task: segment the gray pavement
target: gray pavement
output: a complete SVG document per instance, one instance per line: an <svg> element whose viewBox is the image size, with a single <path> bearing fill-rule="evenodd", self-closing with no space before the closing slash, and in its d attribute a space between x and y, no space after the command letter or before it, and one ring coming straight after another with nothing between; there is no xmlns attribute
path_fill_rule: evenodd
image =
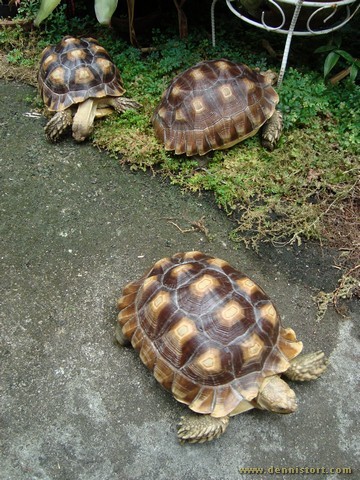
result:
<svg viewBox="0 0 360 480"><path fill-rule="evenodd" d="M298 479L360 479L359 460L359 304L349 303L349 319L342 319L331 309L321 322L315 323L316 309L312 296L320 289L332 290L336 285L337 273L332 254L309 244L296 249L265 247L257 254L229 242L228 235L234 225L213 203L211 196L185 195L161 179L142 172L131 172L117 161L87 144L77 146L70 138L51 146L43 134L44 118L33 118L25 115L31 108L25 100L35 92L29 87L0 83L1 236L0 415L0 480L53 480L173 479L177 480ZM159 386L132 349L118 347L113 339L116 316L115 302L125 284L139 276L156 260L181 250L201 250L227 260L258 282L274 300L286 326L292 326L305 345L305 351L323 349L330 358L329 370L317 382L293 385L299 399L299 411L285 417L255 410L233 418L226 434L214 443L181 446L176 439L176 422L187 410ZM201 232L181 233L171 221L185 229L203 217L212 238L211 242ZM319 473L276 474L276 467L318 469ZM241 473L239 468L262 467L265 473L251 474ZM352 474L330 473L330 468L352 468Z"/></svg>

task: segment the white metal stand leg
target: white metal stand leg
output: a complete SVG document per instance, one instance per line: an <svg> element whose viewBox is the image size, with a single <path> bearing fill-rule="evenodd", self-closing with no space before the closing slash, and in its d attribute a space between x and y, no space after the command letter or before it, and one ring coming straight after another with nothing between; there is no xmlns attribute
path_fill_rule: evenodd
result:
<svg viewBox="0 0 360 480"><path fill-rule="evenodd" d="M215 31L215 6L217 2L217 0L213 0L212 4L211 5L211 22L212 40L212 46L214 47L216 46Z"/></svg>
<svg viewBox="0 0 360 480"><path fill-rule="evenodd" d="M291 43L293 34L300 11L304 0L298 0L294 12L287 36L281 65L278 79L277 86L280 86L283 80L287 63Z"/></svg>

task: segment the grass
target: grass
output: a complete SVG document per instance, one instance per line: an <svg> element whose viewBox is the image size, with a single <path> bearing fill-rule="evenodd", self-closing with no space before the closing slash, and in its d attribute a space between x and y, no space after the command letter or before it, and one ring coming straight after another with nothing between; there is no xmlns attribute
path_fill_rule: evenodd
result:
<svg viewBox="0 0 360 480"><path fill-rule="evenodd" d="M208 29L203 26L193 27L187 40L180 40L174 30L166 31L154 30L148 44L153 48L145 53L131 46L123 39L97 25L89 17L67 20L62 9L47 20L41 31L23 31L21 27L0 30L0 49L6 56L7 72L20 67L34 76L40 52L47 44L57 42L65 33L96 36L109 53L120 69L128 95L143 104L141 112L128 111L121 116L113 115L96 124L92 140L94 144L133 169L149 169L166 177L186 190L196 192L207 190L213 192L217 205L236 220L237 225L231 235L233 241L241 241L255 249L263 241L278 243L300 243L305 240L316 240L348 253L341 256L344 283L353 285L352 294L359 294L360 260L358 231L359 219L360 86L347 78L335 86L324 83L322 58L313 54L315 46L306 39L293 41L294 57L290 57L290 64L279 92L281 109L284 115L284 133L276 150L268 152L261 147L258 137L251 138L226 151L213 152L200 161L166 152L155 138L151 124L151 115L163 91L175 75L197 62L206 59L224 57L263 69L279 67L279 61L268 56L261 46L261 41L264 37L282 52L283 44L276 35L267 34L246 26L226 17L226 22L233 22L231 28L220 21L217 33L217 48L212 47ZM343 41L343 45L358 47L350 30L351 43ZM304 66L301 59L310 59ZM3 65L0 75L6 76Z"/></svg>

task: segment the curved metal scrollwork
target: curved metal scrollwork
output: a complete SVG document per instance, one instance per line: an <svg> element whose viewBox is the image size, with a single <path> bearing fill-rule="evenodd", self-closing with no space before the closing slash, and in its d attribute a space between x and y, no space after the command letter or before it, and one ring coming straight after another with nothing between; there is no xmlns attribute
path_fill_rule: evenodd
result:
<svg viewBox="0 0 360 480"><path fill-rule="evenodd" d="M251 15L243 8L238 8L235 2L241 4L235 0L226 0L227 5L231 12L248 23L260 28L279 33L287 34L290 28L283 28L289 15L293 12L286 7L293 7L294 12L297 6L301 6L302 14L307 17L306 29L300 29L294 28L293 35L304 35L302 36L312 35L325 34L342 27L352 18L360 7L360 2L357 0L341 0L337 1L313 2L305 0L264 0L264 5L273 9L281 16L281 22L278 26L271 25L266 22L266 11L259 9L260 18L255 18ZM318 23L329 24L326 29L310 25L316 23L317 18L321 19ZM322 16L324 11L331 9L327 17ZM330 19L334 19L334 24L330 25Z"/></svg>
<svg viewBox="0 0 360 480"><path fill-rule="evenodd" d="M292 37L293 35L302 36L320 35L329 33L342 27L353 17L360 7L360 0L319 1L315 2L304 0L264 0L264 7L258 9L258 11L249 13L246 7L241 7L241 0L226 0L227 5L231 12L242 20L256 27L270 31L287 35L283 58L278 81L278 85L281 83L285 70ZM218 0L213 0L211 7L212 37L214 47L215 45L215 5ZM270 24L269 15L270 11L272 21ZM328 15L325 13L330 10ZM297 21L301 18L301 22Z"/></svg>
<svg viewBox="0 0 360 480"><path fill-rule="evenodd" d="M261 24L268 30L277 30L282 29L282 28L285 24L286 21L286 17L284 12L280 6L273 0L268 0L268 3L277 9L281 16L281 22L279 26L274 27L266 24L265 19L265 13L263 10L261 13ZM228 3L229 9L231 4Z"/></svg>

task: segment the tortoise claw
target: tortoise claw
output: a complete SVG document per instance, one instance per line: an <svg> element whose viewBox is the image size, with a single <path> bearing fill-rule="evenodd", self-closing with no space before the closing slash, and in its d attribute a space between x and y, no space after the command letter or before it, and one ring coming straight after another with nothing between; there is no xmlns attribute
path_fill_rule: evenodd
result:
<svg viewBox="0 0 360 480"><path fill-rule="evenodd" d="M202 443L216 439L224 433L229 423L229 416L222 417L218 418L212 417L209 415L196 415L190 414L185 416L181 417L178 430L178 437L181 443Z"/></svg>
<svg viewBox="0 0 360 480"><path fill-rule="evenodd" d="M48 139L52 142L55 142L59 140L59 138L72 123L72 115L71 108L63 111L58 112L51 118L47 124L44 129Z"/></svg>
<svg viewBox="0 0 360 480"><path fill-rule="evenodd" d="M142 108L142 105L135 101L126 97L118 97L114 98L108 99L108 103L119 113L122 113L129 109L138 110Z"/></svg>
<svg viewBox="0 0 360 480"><path fill-rule="evenodd" d="M275 110L271 118L266 122L262 128L261 137L261 142L264 147L269 150L273 151L280 137L282 131L283 125L283 121L281 111Z"/></svg>

